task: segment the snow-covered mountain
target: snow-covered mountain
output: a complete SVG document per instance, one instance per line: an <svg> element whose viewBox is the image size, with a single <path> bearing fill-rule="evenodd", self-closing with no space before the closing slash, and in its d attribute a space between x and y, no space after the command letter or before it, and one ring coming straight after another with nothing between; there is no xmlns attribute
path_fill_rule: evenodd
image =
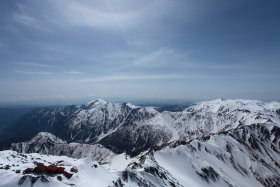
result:
<svg viewBox="0 0 280 187"><path fill-rule="evenodd" d="M112 150L117 153L125 152L132 155L136 155L152 147L175 141L186 141L216 133L236 128L242 125L247 125L259 123L280 124L279 120L280 112L280 104L276 102L267 103L253 100L227 100L219 99L211 101L202 102L189 107L181 112L171 112L169 111L159 112L152 107L140 107L125 103L113 103L100 100L96 100L81 106L72 106L53 108L39 108L26 115L16 124L16 128L12 129L20 136L23 136L26 140L31 138L38 133L43 131L51 133L68 142L78 142L91 144L98 143Z"/></svg>
<svg viewBox="0 0 280 187"><path fill-rule="evenodd" d="M177 142L154 152L149 158L158 164L157 168L162 168L167 171L183 186L280 186L280 167L279 136L275 138L275 132L280 130L278 127L255 124L257 125L244 126L223 133L212 135L206 138L194 140L189 142Z"/></svg>
<svg viewBox="0 0 280 187"><path fill-rule="evenodd" d="M265 103L260 101L250 100L227 100L220 99L211 101L202 102L187 108L181 113L173 114L175 120L170 124L177 130L180 140L190 140L196 137L208 136L207 135L236 128L243 125L260 124L280 124L279 115L280 103L276 102Z"/></svg>
<svg viewBox="0 0 280 187"><path fill-rule="evenodd" d="M12 144L10 149L22 153L36 153L54 155L63 155L74 158L81 158L90 157L99 162L100 163L110 163L112 159L115 155L115 153L99 144L95 144L91 145L92 144L72 143L68 143L53 135L49 133L45 132L38 133L34 138L26 142L16 143Z"/></svg>
<svg viewBox="0 0 280 187"><path fill-rule="evenodd" d="M168 186L173 187L192 186L196 187L215 186L219 186L223 187L228 186L242 187L246 186L263 187L276 187L280 185L280 165L279 138L280 128L275 126L255 124L256 125L242 126L222 133L211 135L201 139L197 139L187 142L182 141L178 142L174 142L166 146L161 146L151 151L147 151L132 159L131 158L125 159L124 155L117 155L110 164L104 164L100 165L89 157L82 159L74 159L64 156L55 156L35 154L24 154L11 151L6 151L0 152L0 182L0 186L30 186L31 184L35 187L40 186L67 186L92 187L113 186L118 187L122 186L157 187ZM46 167L53 164L65 168L66 172L70 173L71 177L63 173L58 173L39 172L35 168L39 163L43 163ZM26 173L27 168L33 168L34 172ZM71 170L74 166L77 170Z"/></svg>
<svg viewBox="0 0 280 187"><path fill-rule="evenodd" d="M280 103L274 102L267 103L258 101L246 100L227 100L219 99L214 101L201 102L187 108L180 112L172 112L168 111L160 112L151 107L141 107L123 103L113 103L97 100L81 106L72 106L66 107L37 109L21 120L30 122L30 126L38 131L42 128L59 136L59 138L49 133L40 133L32 139L26 142L12 144L11 148L16 151L30 154L25 154L9 151L0 152L0 181L9 175L10 179L4 186L14 186L25 175L24 186L35 180L34 186L45 186L40 182L42 177L48 179L49 183L59 187L70 183L75 186L160 186L192 186L196 187L213 186L232 186L236 187L251 186L280 186ZM64 163L63 167L76 166L80 172L72 174L74 178L58 180L47 173L33 173L29 174L17 173L18 168L24 169L28 166L36 167L37 160L44 161L45 165L53 163L59 160L67 160L68 165ZM87 181L91 172L100 177L89 182L81 183L81 179ZM100 171L91 171L90 166L99 161ZM67 155L70 157L62 157L50 155ZM43 155L35 154L30 152L37 152ZM121 154L123 151L130 155ZM84 158L87 154L91 157ZM61 134L57 130L63 130Z"/></svg>
<svg viewBox="0 0 280 187"><path fill-rule="evenodd" d="M26 115L17 122L12 130L16 134L22 139L30 139L38 133L43 131L51 133L68 142L99 143L119 153L125 151L129 153L135 152L139 152L161 142L167 142L170 138L171 134L167 132L167 128L161 126L157 127L152 124L145 124L146 120L150 119L160 113L151 107L138 107L128 103L112 103L101 100L95 100L85 105L79 106L72 106L52 108L40 108L33 111Z"/></svg>

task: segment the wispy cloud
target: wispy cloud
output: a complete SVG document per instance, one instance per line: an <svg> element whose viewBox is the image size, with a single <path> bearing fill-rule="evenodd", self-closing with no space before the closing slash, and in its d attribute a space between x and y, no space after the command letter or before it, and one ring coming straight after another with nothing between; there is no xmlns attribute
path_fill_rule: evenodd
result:
<svg viewBox="0 0 280 187"><path fill-rule="evenodd" d="M78 71L68 71L63 73L66 73L64 74L75 75L80 75L85 73Z"/></svg>
<svg viewBox="0 0 280 187"><path fill-rule="evenodd" d="M16 4L17 9L15 11L11 12L12 18L11 16L12 21L16 23L16 25L10 26L10 30L11 29L17 32L21 33L22 31L23 26L27 28L35 29L41 32L46 33L52 33L53 31L54 30L50 28L51 23L52 24L50 20L48 20L46 15L44 15L43 7L44 5L41 5L39 8L41 9L39 15L38 12L28 6L28 2L27 4L25 4L21 2ZM45 9L49 9L46 6L45 7ZM22 29L17 29L20 28Z"/></svg>
<svg viewBox="0 0 280 187"><path fill-rule="evenodd" d="M168 56L173 54L174 52L174 50L170 48L163 47L159 49L140 58L135 60L133 63L135 65L141 65L145 64L152 65L149 63L152 63L159 60L164 60L161 58L165 57L169 57Z"/></svg>
<svg viewBox="0 0 280 187"><path fill-rule="evenodd" d="M146 9L144 8L150 5L149 1L141 1L141 3L133 2L135 3L129 3L129 1L124 1L120 3L112 1L75 1L71 0L63 1L63 0L59 2L63 3L61 4L56 1L49 1L58 11L59 9L59 14L66 24L82 26L86 26L96 28L102 28L109 29L115 28L119 29L120 27L127 26L135 25L143 15L141 13ZM135 6L136 3L139 6ZM61 7L63 4L63 10Z"/></svg>
<svg viewBox="0 0 280 187"><path fill-rule="evenodd" d="M78 81L85 82L98 82L115 81L122 81L139 80L148 80L165 79L177 79L185 77L183 75L169 74L163 74L161 75L120 75L104 76L92 78L85 79L81 79Z"/></svg>
<svg viewBox="0 0 280 187"><path fill-rule="evenodd" d="M56 68L56 66L45 64L40 63L26 62L17 62L16 64L23 66L35 67L46 68Z"/></svg>
<svg viewBox="0 0 280 187"><path fill-rule="evenodd" d="M44 24L48 24L43 20L39 19L33 15L28 13L29 12L21 11L19 12L14 12L13 15L13 20L17 23L25 26L30 28L40 30L42 32L46 32L48 33L53 31L44 25ZM12 30L19 32L21 31L15 28Z"/></svg>
<svg viewBox="0 0 280 187"><path fill-rule="evenodd" d="M87 1L65 0L56 1L52 0L46 0L43 2L32 2L32 5L37 7L37 10L32 9L27 5L30 3L18 3L17 8L17 12L14 12L13 19L18 23L35 28L48 30L48 28L43 26L47 24L62 28L67 28L75 26L101 29L105 29L108 31L114 30L115 31L119 30L121 33L125 30L133 27L138 26L144 22L156 19L170 10L169 3L164 4L159 0L149 1L151 0L135 1L128 0L114 1Z"/></svg>
<svg viewBox="0 0 280 187"><path fill-rule="evenodd" d="M18 70L13 71L16 73L30 75L51 75L52 73L51 72L43 71L30 71Z"/></svg>
<svg viewBox="0 0 280 187"><path fill-rule="evenodd" d="M18 13L16 15L15 13L13 17L16 22L27 25L32 26L37 25L37 23L36 19L26 14L20 13L22 14Z"/></svg>
<svg viewBox="0 0 280 187"><path fill-rule="evenodd" d="M213 75L193 74L195 73L189 74L182 74L176 73L178 74L174 74L168 73L170 74L154 74L156 75L148 74L139 74L133 75L129 74L123 75L115 75L101 76L85 78L73 79L70 81L77 82L105 82L124 81L139 81L158 80L209 80L222 79L226 78L225 76L221 75ZM230 77L233 78L235 77Z"/></svg>
<svg viewBox="0 0 280 187"><path fill-rule="evenodd" d="M133 67L139 67L143 66L150 67L157 67L162 66L167 63L170 62L172 62L177 54L175 54L174 49L166 47L162 47L149 53L141 56L124 65L123 65L107 70L107 72L111 72L120 70L127 69Z"/></svg>

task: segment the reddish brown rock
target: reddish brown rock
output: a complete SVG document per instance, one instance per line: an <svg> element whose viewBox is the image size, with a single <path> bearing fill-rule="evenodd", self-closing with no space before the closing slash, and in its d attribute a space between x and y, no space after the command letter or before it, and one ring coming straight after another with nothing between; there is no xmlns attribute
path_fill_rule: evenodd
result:
<svg viewBox="0 0 280 187"><path fill-rule="evenodd" d="M46 171L46 166L42 163L38 163L38 164L33 170L33 172L40 173L45 173Z"/></svg>
<svg viewBox="0 0 280 187"><path fill-rule="evenodd" d="M63 173L65 169L64 167L58 167L54 165L51 165L47 166L47 172L50 173L54 173L52 174L59 173Z"/></svg>
<svg viewBox="0 0 280 187"><path fill-rule="evenodd" d="M24 174L31 174L33 172L33 168L28 168L24 170L23 173Z"/></svg>
<svg viewBox="0 0 280 187"><path fill-rule="evenodd" d="M40 174L52 174L50 175L57 174L63 174L66 178L70 179L71 178L73 174L66 171L64 167L60 167L53 164L46 166L42 163L38 163L36 167L34 168L28 168L23 171L23 174L29 174L33 173ZM78 169L75 167L73 167L71 171L76 171L77 173ZM57 178L59 181L61 177L61 181L62 180L61 176L57 176Z"/></svg>

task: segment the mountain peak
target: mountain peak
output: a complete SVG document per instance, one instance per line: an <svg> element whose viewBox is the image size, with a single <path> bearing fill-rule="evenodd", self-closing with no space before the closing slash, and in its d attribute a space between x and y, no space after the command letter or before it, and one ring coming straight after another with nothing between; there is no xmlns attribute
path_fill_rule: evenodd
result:
<svg viewBox="0 0 280 187"><path fill-rule="evenodd" d="M130 103L126 103L126 106L130 107L132 109L139 108L139 106L134 105Z"/></svg>
<svg viewBox="0 0 280 187"><path fill-rule="evenodd" d="M40 132L35 136L42 137L53 137L54 135L50 133L46 132Z"/></svg>
<svg viewBox="0 0 280 187"><path fill-rule="evenodd" d="M43 141L43 142L47 140L51 140L51 141L59 143L64 143L66 142L61 139L50 133L46 132L40 132L29 141L34 142Z"/></svg>
<svg viewBox="0 0 280 187"><path fill-rule="evenodd" d="M88 101L88 105L95 104L104 104L108 103L104 100L100 99L97 99L93 100L89 102Z"/></svg>

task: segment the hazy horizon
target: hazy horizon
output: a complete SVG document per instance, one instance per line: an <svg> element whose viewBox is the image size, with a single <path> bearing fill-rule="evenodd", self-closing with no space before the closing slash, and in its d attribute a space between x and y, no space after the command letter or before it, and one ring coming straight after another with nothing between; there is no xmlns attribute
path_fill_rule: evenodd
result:
<svg viewBox="0 0 280 187"><path fill-rule="evenodd" d="M275 0L267 2L259 0L242 0L230 1L216 0L210 1L204 0L200 1L194 0L178 1L146 0L142 1L130 0L113 1L109 0L80 1L68 0L48 0L42 1L30 0L1 1L0 6L0 104L43 104L43 105L84 103L90 100L99 98L111 101L172 102L176 103L191 101L211 100L217 98L248 99L268 101L280 101L280 26L279 22L280 12L280 2Z"/></svg>
<svg viewBox="0 0 280 187"><path fill-rule="evenodd" d="M51 100L45 100L41 99L35 100L25 100L12 101L0 102L0 108L13 108L46 107L66 106L73 105L83 105L93 101L99 99L103 100L107 102L118 103L130 103L134 105L145 106L159 106L184 105L188 106L194 104L206 101L210 101L222 99L229 100L239 100L240 98L217 98L205 99L195 100L185 99L163 98L91 98L71 99L67 99L59 98L61 99ZM279 100L263 100L251 99L241 98L242 101L243 100L250 100L254 101L254 100L266 102L279 102Z"/></svg>
<svg viewBox="0 0 280 187"><path fill-rule="evenodd" d="M143 98L96 98L89 99L91 98L75 99L60 99L62 98L55 100L46 100L38 99L40 100L16 101L12 101L0 102L0 108L11 107L30 107L51 106L56 106L77 105L82 105L98 99L101 99L107 102L118 103L130 103L136 105L178 105L182 104L183 105L190 104L198 102L203 100L197 100L177 99L171 99L147 98L143 99Z"/></svg>

